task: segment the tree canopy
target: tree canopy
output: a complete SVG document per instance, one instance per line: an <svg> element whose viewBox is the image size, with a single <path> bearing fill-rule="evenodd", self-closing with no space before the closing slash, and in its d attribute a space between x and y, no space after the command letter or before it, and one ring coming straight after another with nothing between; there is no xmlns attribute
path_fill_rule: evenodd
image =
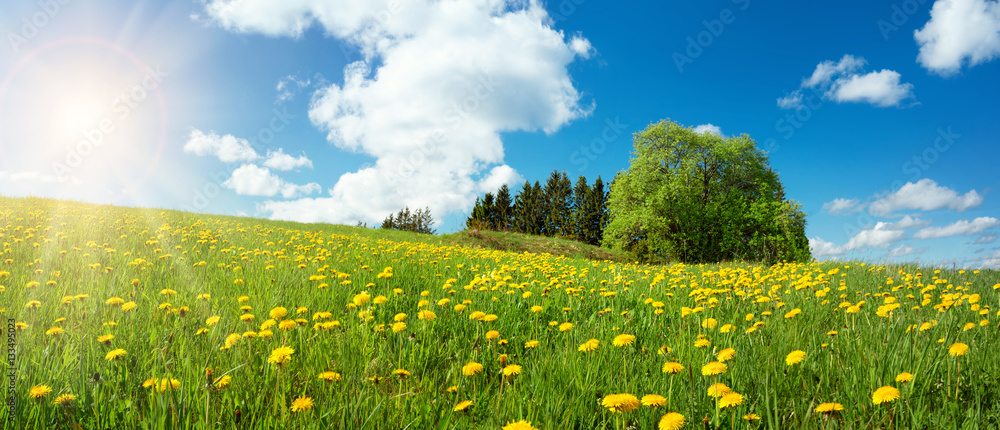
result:
<svg viewBox="0 0 1000 430"><path fill-rule="evenodd" d="M805 217L800 204L786 199L778 175L769 165L767 157L749 136L724 137L706 132L700 133L665 119L634 135L634 152L628 169L618 174L611 184L607 203L609 220L603 236L604 245L633 252L640 258L697 263L739 260L758 261L807 261L811 258L805 231Z"/></svg>

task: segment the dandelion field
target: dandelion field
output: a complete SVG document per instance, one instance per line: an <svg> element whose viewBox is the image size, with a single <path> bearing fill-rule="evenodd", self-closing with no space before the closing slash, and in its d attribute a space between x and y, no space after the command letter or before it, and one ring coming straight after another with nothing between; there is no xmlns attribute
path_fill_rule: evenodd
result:
<svg viewBox="0 0 1000 430"><path fill-rule="evenodd" d="M467 248L411 235L340 226L311 225L145 209L116 208L50 200L0 198L0 310L9 324L5 361L16 356L12 398L6 383L0 422L9 429L198 428L379 429L576 429L1000 428L1000 291L1000 274L992 270L946 270L865 263L675 265L657 266Z"/></svg>

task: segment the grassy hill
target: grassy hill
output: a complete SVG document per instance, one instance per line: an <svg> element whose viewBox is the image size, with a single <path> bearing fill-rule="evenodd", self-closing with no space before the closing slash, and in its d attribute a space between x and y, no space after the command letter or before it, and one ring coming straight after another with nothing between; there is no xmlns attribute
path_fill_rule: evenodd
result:
<svg viewBox="0 0 1000 430"><path fill-rule="evenodd" d="M639 265L603 250L565 241L481 232L434 236L319 224L303 224L162 210L111 207L50 200L0 198L0 313L10 322L4 357L14 356L13 406L0 409L4 429L137 428L608 429L700 428L997 428L1000 424L1000 361L993 358L1000 345L1000 275L995 271L936 270L866 263L670 265Z"/></svg>

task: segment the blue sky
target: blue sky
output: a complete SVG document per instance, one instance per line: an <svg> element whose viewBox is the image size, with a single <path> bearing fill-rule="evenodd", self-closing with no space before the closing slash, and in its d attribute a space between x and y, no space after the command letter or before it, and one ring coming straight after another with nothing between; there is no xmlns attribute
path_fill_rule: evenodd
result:
<svg viewBox="0 0 1000 430"><path fill-rule="evenodd" d="M586 0L529 1L309 1L226 0L154 2L44 0L0 4L4 45L0 47L0 193L301 221L375 224L402 206L430 206L443 233L460 229L475 197L504 183L544 180L553 169L608 180L628 166L632 134L663 118L729 136L747 133L767 152L789 195L809 214L807 232L816 257L984 267L1000 266L1000 208L996 199L1000 96L1000 4L984 0L843 1L833 5L747 1L615 3Z"/></svg>

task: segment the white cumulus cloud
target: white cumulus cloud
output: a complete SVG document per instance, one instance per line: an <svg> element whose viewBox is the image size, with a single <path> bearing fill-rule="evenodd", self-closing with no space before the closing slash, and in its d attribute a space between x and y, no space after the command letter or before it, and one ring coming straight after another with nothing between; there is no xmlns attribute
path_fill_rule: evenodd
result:
<svg viewBox="0 0 1000 430"><path fill-rule="evenodd" d="M990 61L1000 56L1000 2L991 0L937 0L930 11L931 18L921 29L914 31L914 37L920 48L917 61L930 71L947 76L958 72L964 64L971 66Z"/></svg>
<svg viewBox="0 0 1000 430"><path fill-rule="evenodd" d="M939 185L933 180L925 178L915 183L911 182L906 183L896 192L870 203L869 210L873 215L887 216L898 210L914 209L927 211L947 208L958 212L977 207L983 203L983 196L973 190L961 195L949 188Z"/></svg>
<svg viewBox="0 0 1000 430"><path fill-rule="evenodd" d="M898 72L886 69L866 73L864 69L867 63L864 58L846 55L836 62L828 60L819 63L809 78L804 78L799 89L778 99L776 104L783 109L796 109L803 106L803 89L811 89L819 92L823 98L840 103L854 102L859 103L868 103L879 107L898 106L905 100L913 98L913 84L901 82L901 76Z"/></svg>
<svg viewBox="0 0 1000 430"><path fill-rule="evenodd" d="M885 255L888 257L899 257L911 255L916 255L925 252L928 248L924 247L920 248L914 248L908 244L903 244L893 249Z"/></svg>
<svg viewBox="0 0 1000 430"><path fill-rule="evenodd" d="M860 210L862 207L861 203L856 199L837 198L832 201L823 204L822 209L827 211L832 215L836 215L849 214Z"/></svg>
<svg viewBox="0 0 1000 430"><path fill-rule="evenodd" d="M232 176L221 185L233 190L239 195L272 197L280 193L285 199L292 199L304 195L312 194L321 191L321 186L316 183L310 183L303 185L298 185L286 182L268 169L249 164L244 164L233 171Z"/></svg>
<svg viewBox="0 0 1000 430"><path fill-rule="evenodd" d="M183 148L184 152L194 154L200 156L214 156L223 162L229 163L253 161L261 157L252 147L246 139L238 138L232 135L228 134L221 136L211 131L207 134L194 128L191 132Z"/></svg>
<svg viewBox="0 0 1000 430"><path fill-rule="evenodd" d="M826 257L841 255L847 251L831 242L828 242L818 237L816 238L810 238L809 243L812 254L814 258L819 259Z"/></svg>
<svg viewBox="0 0 1000 430"><path fill-rule="evenodd" d="M694 127L694 131L697 133L703 133L707 132L713 134L721 136L722 135L722 131L720 127L710 123L699 125Z"/></svg>
<svg viewBox="0 0 1000 430"><path fill-rule="evenodd" d="M961 220L949 225L941 227L929 227L919 230L913 238L922 239L938 238L961 235L972 235L980 233L986 230L1000 226L1000 219L989 217L977 217L971 221L965 220Z"/></svg>
<svg viewBox="0 0 1000 430"><path fill-rule="evenodd" d="M838 102L863 102L882 107L895 106L905 99L912 97L912 84L906 83L900 83L900 73L884 69L883 70L862 75L852 75L843 79L830 90L832 99Z"/></svg>
<svg viewBox="0 0 1000 430"><path fill-rule="evenodd" d="M278 150L273 152L269 152L267 158L264 162L263 165L269 168L277 170L286 171L296 169L302 167L313 167L312 161L305 156L304 154L297 157L284 153L282 148L278 148Z"/></svg>
<svg viewBox="0 0 1000 430"><path fill-rule="evenodd" d="M591 114L594 104L583 103L566 68L570 63L591 56L595 50L582 35L567 36L551 27L553 21L539 2L532 0L411 1L405 2L375 0L367 2L291 0L277 3L260 0L216 0L206 3L206 14L227 30L297 37L316 24L328 34L359 47L366 59L345 66L343 82L322 86L313 95L308 116L314 125L326 132L328 141L341 150L365 153L377 159L372 165L341 175L326 197L284 202L264 202L258 209L278 219L351 223L358 221L375 222L402 207L429 207L437 217L468 209L484 187L519 176L505 163L501 133L515 131L542 131L550 134L577 118Z"/></svg>

